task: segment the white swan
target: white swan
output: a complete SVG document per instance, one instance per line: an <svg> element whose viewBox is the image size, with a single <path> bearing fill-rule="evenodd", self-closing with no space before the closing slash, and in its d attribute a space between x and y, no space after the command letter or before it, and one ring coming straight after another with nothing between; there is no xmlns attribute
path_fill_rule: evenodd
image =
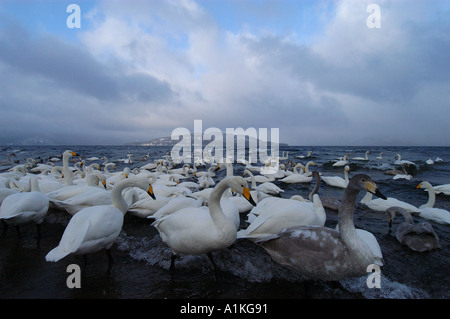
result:
<svg viewBox="0 0 450 319"><path fill-rule="evenodd" d="M247 169L245 169L243 173L243 175L247 174L250 176L252 183L252 190L256 191L262 192L265 194L275 195L279 195L281 193L285 191L274 184L274 183L270 182L266 182L259 184L261 185L256 185L256 180L254 177L253 173ZM266 197L263 195L259 194L255 194L255 197ZM252 191L252 195L253 195L253 191Z"/></svg>
<svg viewBox="0 0 450 319"><path fill-rule="evenodd" d="M99 179L95 174L91 174L86 177L86 184L74 185L64 186L61 188L47 193L48 197L52 203L52 204L57 201L64 201L81 194L85 192L102 190L97 187Z"/></svg>
<svg viewBox="0 0 450 319"><path fill-rule="evenodd" d="M391 229L393 220L398 212L403 215L405 221L398 226L395 235L398 241L402 244L407 246L411 249L418 252L422 252L440 248L439 239L438 235L435 232L431 224L427 222L422 222L415 225L410 213L400 207L393 206L386 210L386 216L389 223L389 229Z"/></svg>
<svg viewBox="0 0 450 319"><path fill-rule="evenodd" d="M407 164L416 166L416 164L412 162L407 160L403 160L402 161L401 156L400 154L396 154L394 158L395 160L393 164L396 165L398 165Z"/></svg>
<svg viewBox="0 0 450 319"><path fill-rule="evenodd" d="M70 157L74 156L78 156L80 155L70 150L66 150L63 154L63 177L64 183L66 186L73 185L73 179L72 172L69 167L69 161Z"/></svg>
<svg viewBox="0 0 450 319"><path fill-rule="evenodd" d="M344 166L348 164L348 159L349 159L348 157L349 153L346 153L344 157L335 162L332 166L335 167L340 167Z"/></svg>
<svg viewBox="0 0 450 319"><path fill-rule="evenodd" d="M306 158L311 156L311 155L313 151L308 151L307 155L306 156L304 155L297 155L293 157L304 159L303 158L307 157Z"/></svg>
<svg viewBox="0 0 450 319"><path fill-rule="evenodd" d="M320 184L320 177L318 171L312 172L313 176L316 180L315 188L309 193L307 200L300 195L293 195L288 199L276 197L269 196L261 199L257 206L250 211L247 216L247 222L251 224L260 214L270 214L270 212L277 212L278 206L283 206L291 200L310 203L314 202L313 196L318 193L318 191ZM322 198L320 198L320 203L323 206Z"/></svg>
<svg viewBox="0 0 450 319"><path fill-rule="evenodd" d="M370 151L366 151L365 156L366 157L355 157L351 159L354 160L363 161L367 161L369 160L368 155L369 153L370 155Z"/></svg>
<svg viewBox="0 0 450 319"><path fill-rule="evenodd" d="M185 197L181 196L179 197L171 198L169 201L152 215L147 217L149 218L158 219L182 209L187 208L195 207L197 208L202 206L206 201L203 199L198 199L190 197Z"/></svg>
<svg viewBox="0 0 450 319"><path fill-rule="evenodd" d="M319 195L315 194L313 197L313 203L289 199L280 199L275 201L271 201L259 214L246 229L238 231L237 238L241 238L256 239L271 235L276 234L285 228L298 225L310 225L323 226L326 219L326 213L321 203Z"/></svg>
<svg viewBox="0 0 450 319"><path fill-rule="evenodd" d="M19 226L26 223L33 222L37 225L38 233L38 238L40 235L40 226L48 212L49 206L49 200L47 196L40 192L37 179L37 176L30 176L30 182L31 192L24 192L8 195L3 201L0 208L0 219L11 225Z"/></svg>
<svg viewBox="0 0 450 319"><path fill-rule="evenodd" d="M365 196L361 199L360 203L365 205L372 210L380 212L385 212L389 207L396 206L404 208L407 212L418 212L418 208L410 204L392 197L388 197L385 199L380 198L372 199L373 193L367 192Z"/></svg>
<svg viewBox="0 0 450 319"><path fill-rule="evenodd" d="M442 224L450 224L450 212L446 210L438 208L433 207L435 203L435 194L434 190L432 186L429 182L423 181L416 188L425 188L428 192L429 199L426 204L419 206L419 216Z"/></svg>
<svg viewBox="0 0 450 319"><path fill-rule="evenodd" d="M347 277L367 275L367 267L378 260L372 251L356 232L353 222L353 210L358 193L363 190L367 190L383 198L384 196L377 189L375 184L370 177L364 174L358 174L353 176L345 191L338 214L339 231L327 227L313 226L295 226L284 230L277 234L260 239L256 242L263 247L275 261L290 268L306 278L315 278L323 280L339 280Z"/></svg>
<svg viewBox="0 0 450 319"><path fill-rule="evenodd" d="M313 161L309 161L304 168L305 172L305 174L304 175L299 173L296 168L300 166L302 164L297 164L294 168L294 174L288 176L279 180L282 182L287 183L308 183L312 181L312 176L310 176L309 166L312 165L316 166L316 165Z"/></svg>
<svg viewBox="0 0 450 319"><path fill-rule="evenodd" d="M347 164L344 168L344 178L342 178L338 176L321 176L322 180L324 180L327 185L332 186L342 188L346 188L349 182L348 173L350 169L348 165Z"/></svg>
<svg viewBox="0 0 450 319"><path fill-rule="evenodd" d="M18 191L14 189L8 188L0 188L0 207L4 199L13 194L19 193L18 192Z"/></svg>
<svg viewBox="0 0 450 319"><path fill-rule="evenodd" d="M103 249L107 250L109 261L112 261L109 250L121 232L125 214L127 210L128 205L122 195L122 190L128 187L138 187L146 191L150 196L154 197L152 187L147 179L135 178L130 178L117 183L111 192L112 205L99 205L83 209L72 217L63 234L58 246L49 252L46 256L46 261L56 262L70 254L86 254L96 252Z"/></svg>
<svg viewBox="0 0 450 319"><path fill-rule="evenodd" d="M378 160L382 160L383 158L382 159L382 154L385 154L382 152L380 152L378 157L375 158Z"/></svg>
<svg viewBox="0 0 450 319"><path fill-rule="evenodd" d="M172 250L171 269L174 269L174 263L177 254L191 254L196 255L203 254L207 254L213 264L214 268L217 268L212 258L211 251L228 247L235 242L237 229L235 222L235 217L238 213L237 208L230 212L224 211L221 205L221 199L224 192L229 188L243 195L244 197L255 205L246 182L242 177L233 176L231 177L226 177L216 185L210 196L208 203L209 207L186 208L156 220L152 225L157 229L162 239Z"/></svg>
<svg viewBox="0 0 450 319"><path fill-rule="evenodd" d="M450 195L450 184L441 184L443 185L438 185L433 187L435 194L441 194Z"/></svg>
<svg viewBox="0 0 450 319"><path fill-rule="evenodd" d="M88 207L100 205L111 205L112 203L111 193L104 188L103 189L96 186L85 186L83 191L78 194L67 199L62 201L56 200L52 200L52 205L61 210L65 210L67 212L71 215L74 215L83 209Z"/></svg>

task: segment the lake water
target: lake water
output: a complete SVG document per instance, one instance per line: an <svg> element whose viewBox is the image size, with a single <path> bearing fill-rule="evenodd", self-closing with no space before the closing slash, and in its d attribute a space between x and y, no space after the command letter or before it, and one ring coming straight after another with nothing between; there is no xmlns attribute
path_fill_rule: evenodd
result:
<svg viewBox="0 0 450 319"><path fill-rule="evenodd" d="M238 240L231 248L213 252L216 263L222 271L216 274L206 256L184 256L177 260L177 270L173 273L168 270L170 262L170 250L162 241L150 221L127 214L121 235L112 250L114 264L108 269L108 260L104 251L87 256L86 264L82 256L69 256L56 263L45 262L45 255L58 244L71 215L61 211L51 210L42 226L42 236L40 242L36 242L36 230L34 225L23 225L20 239L12 227L0 236L0 298L60 298L179 299L185 298L232 299L262 298L266 299L297 298L450 298L449 266L450 258L448 246L450 236L450 227L430 221L440 239L441 249L423 253L414 252L400 245L388 227L384 214L370 211L357 204L354 219L355 226L372 232L381 246L385 264L381 269L381 288L367 288L366 277L345 279L338 282L326 282L305 279L272 261L262 248L246 240ZM363 156L368 149L370 161L364 162L351 161L350 177L357 173L366 173L374 180L383 194L419 206L427 202L428 193L415 187L422 181L427 181L434 185L450 183L450 147L304 147L288 146L280 148L280 152L289 151L289 157L296 155L306 155L311 149L312 155L310 159L294 159L303 164L312 159L317 165L314 169L326 175L343 176L343 169L332 167L332 161L350 152L350 157ZM0 153L0 171L5 171L12 166L5 163L9 154L14 151L21 164L30 158L46 160L59 155L68 148L85 158L106 156L108 160L116 163L118 172L125 167L135 168L162 157L170 151L169 147L113 146L2 146ZM391 176L382 174L385 169L394 168L394 157L398 152L402 158L414 162L417 167L412 180L399 179L394 181ZM276 184L286 191L281 196L287 198L297 193L306 198L314 184L283 184L277 180ZM69 289L65 283L70 274L66 271L69 264L78 264L82 269L81 288ZM331 187L322 182L318 195L341 198L344 190ZM435 207L450 210L450 196L437 195ZM149 160L125 164L119 159L126 159L128 153L133 153L136 160L149 153ZM337 213L327 210L326 226L335 227L337 220ZM234 164L234 175L241 175L245 166L241 164ZM216 175L216 180L222 179L226 173L224 169ZM430 165L425 161L438 158L443 160ZM241 213L243 227L246 215ZM417 216L415 222L426 221ZM381 160L375 159L383 151ZM399 216L393 227L401 221Z"/></svg>

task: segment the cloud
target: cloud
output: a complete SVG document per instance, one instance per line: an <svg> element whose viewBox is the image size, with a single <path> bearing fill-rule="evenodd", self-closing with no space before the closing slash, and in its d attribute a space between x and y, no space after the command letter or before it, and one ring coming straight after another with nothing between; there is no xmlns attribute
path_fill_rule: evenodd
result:
<svg viewBox="0 0 450 319"><path fill-rule="evenodd" d="M131 4L120 1L103 1L83 15L88 21L78 33L78 40L70 42L56 35L32 32L17 24L4 22L0 34L0 72L9 76L0 80L0 141L20 140L30 134L47 134L62 143L93 144L100 143L121 143L167 136L177 127L193 128L194 119L202 119L204 127L280 128L280 139L291 144L321 145L370 144L448 145L448 108L450 76L446 69L450 47L448 14L448 7L444 1L381 1L381 29L369 29L366 24L368 1L339 1L311 6L317 18L310 35L301 35L309 28L295 24L282 27L284 14L292 24L293 13L282 7L284 2L271 2L266 6L253 2L244 3L245 10L257 5L248 24L227 26L223 16L219 16L200 1L186 0L182 1L135 1ZM274 27L273 12L266 9L275 5L279 6L280 25ZM262 24L267 13L271 18L267 25ZM242 3L231 1L230 6L242 7ZM10 126L14 119L18 125Z"/></svg>

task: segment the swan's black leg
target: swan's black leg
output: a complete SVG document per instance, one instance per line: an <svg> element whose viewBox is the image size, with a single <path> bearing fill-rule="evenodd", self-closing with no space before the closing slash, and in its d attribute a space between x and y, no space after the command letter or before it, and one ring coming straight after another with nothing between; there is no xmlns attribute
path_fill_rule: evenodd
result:
<svg viewBox="0 0 450 319"><path fill-rule="evenodd" d="M207 255L213 266L215 271L219 270L219 269L215 263L213 259L213 257L210 251L208 254L207 252Z"/></svg>
<svg viewBox="0 0 450 319"><path fill-rule="evenodd" d="M171 258L171 262L169 270L174 271L175 269L175 260L177 256L176 255L172 253Z"/></svg>
<svg viewBox="0 0 450 319"><path fill-rule="evenodd" d="M109 264L110 265L114 262L111 252L111 250L109 249L107 249L105 250L108 258Z"/></svg>
<svg viewBox="0 0 450 319"><path fill-rule="evenodd" d="M40 246L41 234L41 224L36 224L37 232L37 237L36 242L37 240L37 244L38 248Z"/></svg>
<svg viewBox="0 0 450 319"><path fill-rule="evenodd" d="M9 227L6 221L2 219L1 221L2 221L3 228L3 232L5 235Z"/></svg>
<svg viewBox="0 0 450 319"><path fill-rule="evenodd" d="M37 239L40 240L41 238L41 224L36 224L37 232Z"/></svg>
<svg viewBox="0 0 450 319"><path fill-rule="evenodd" d="M16 225L15 229L16 227L16 231L17 233L19 238L21 238L20 227L21 226L17 225Z"/></svg>

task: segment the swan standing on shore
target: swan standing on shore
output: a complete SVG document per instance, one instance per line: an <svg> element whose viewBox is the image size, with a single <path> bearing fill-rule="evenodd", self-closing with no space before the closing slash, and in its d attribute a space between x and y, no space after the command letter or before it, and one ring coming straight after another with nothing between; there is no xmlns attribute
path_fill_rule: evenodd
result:
<svg viewBox="0 0 450 319"><path fill-rule="evenodd" d="M96 252L105 248L110 264L113 260L110 252L110 248L118 237L122 229L125 214L128 208L128 204L122 196L122 190L128 187L138 187L144 190L154 199L153 189L147 179L139 178L130 178L117 183L111 192L112 205L99 205L86 208L80 211L72 217L63 234L59 245L49 252L46 256L46 261L52 262L56 262L70 254L87 254Z"/></svg>
<svg viewBox="0 0 450 319"><path fill-rule="evenodd" d="M378 190L375 184L370 177L364 174L356 174L350 181L345 191L341 206L338 213L338 219L339 231L327 227L309 226L297 226L286 229L277 234L260 239L256 243L262 246L277 263L288 267L306 278L316 278L329 281L339 280L347 277L367 275L367 267L375 263L377 259L373 252L359 236L355 229L353 221L353 212L356 198L360 191L368 191L380 197L385 198Z"/></svg>
<svg viewBox="0 0 450 319"><path fill-rule="evenodd" d="M38 235L38 240L40 237L40 225L43 221L49 209L49 200L47 196L39 191L37 176L31 175L29 181L32 192L22 192L10 195L4 199L0 207L0 219L8 224L15 225L19 234L19 229L20 225L31 222L33 222L37 225Z"/></svg>
<svg viewBox="0 0 450 319"><path fill-rule="evenodd" d="M187 254L194 255L207 254L215 269L218 269L212 258L211 252L215 250L226 248L233 244L236 238L237 228L234 220L236 215L239 217L237 207L231 211L223 211L220 203L223 194L229 187L241 194L255 206L245 179L237 176L230 176L225 178L216 185L210 195L208 203L209 207L188 208L180 210L156 220L152 225L157 229L162 239L172 250L172 255L170 269L174 269L176 256L179 254Z"/></svg>

